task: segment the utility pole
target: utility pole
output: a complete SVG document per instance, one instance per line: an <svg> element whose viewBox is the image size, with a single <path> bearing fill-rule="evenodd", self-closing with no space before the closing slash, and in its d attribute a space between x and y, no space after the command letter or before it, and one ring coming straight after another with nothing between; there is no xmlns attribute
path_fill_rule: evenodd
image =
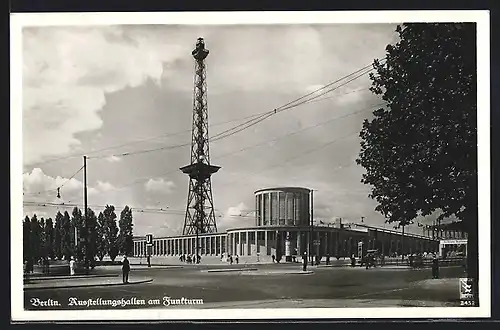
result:
<svg viewBox="0 0 500 330"><path fill-rule="evenodd" d="M310 192L310 233L309 246L310 254L311 266L315 265L314 264L313 251L313 226L314 216L313 218L314 201L313 194L314 190L311 189Z"/></svg>
<svg viewBox="0 0 500 330"><path fill-rule="evenodd" d="M401 245L402 260L404 261L404 230L405 226L403 223L402 230Z"/></svg>
<svg viewBox="0 0 500 330"><path fill-rule="evenodd" d="M84 262L86 270L88 273L89 267L89 255L88 246L89 248L88 242L89 234L88 229L87 208L88 210L87 189L87 156L83 156L84 166L83 164L84 176L84 220L83 225L85 229L83 232L84 245L85 249L84 258Z"/></svg>

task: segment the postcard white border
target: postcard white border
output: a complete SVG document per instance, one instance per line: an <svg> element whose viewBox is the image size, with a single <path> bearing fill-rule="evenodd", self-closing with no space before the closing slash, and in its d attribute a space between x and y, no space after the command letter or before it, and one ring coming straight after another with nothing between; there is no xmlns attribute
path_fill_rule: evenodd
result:
<svg viewBox="0 0 500 330"><path fill-rule="evenodd" d="M35 13L11 14L11 212L11 316L13 321L124 320L141 320L268 319L379 318L445 318L490 317L491 311L490 190L490 72L489 64L490 36L489 11L345 11L341 12L223 12L147 13ZM403 22L477 22L478 94L478 158L479 192L479 237L480 307L414 308L358 308L266 309L199 309L194 314L193 310L145 309L137 309L132 313L126 310L86 311L24 311L24 302L22 274L22 230L19 219L23 219L22 204L22 34L22 27L31 26L63 26L145 24L213 25L246 24L328 24L351 23L400 23Z"/></svg>

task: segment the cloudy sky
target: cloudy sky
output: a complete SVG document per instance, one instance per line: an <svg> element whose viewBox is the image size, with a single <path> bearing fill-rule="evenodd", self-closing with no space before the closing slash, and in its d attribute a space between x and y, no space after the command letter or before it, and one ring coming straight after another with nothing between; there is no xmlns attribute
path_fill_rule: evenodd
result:
<svg viewBox="0 0 500 330"><path fill-rule="evenodd" d="M144 208L169 210L134 214L135 234L176 235L182 232L189 179L177 169L189 163L189 146L120 157L124 153L189 143L192 116L193 66L192 50L198 37L204 37L210 53L207 62L208 105L211 136L241 123L249 116L274 109L361 68L384 56L386 44L397 41L394 24L354 24L347 25L187 26L31 27L23 29L23 165L25 202L83 203L82 170L69 180L82 166L84 154L88 155L87 172L89 190L88 203L98 213L104 204L115 204L119 209L126 204L137 210ZM232 226L253 225L254 190L272 186L303 186L315 189L315 216L326 222L340 216L348 222L358 222L362 216L368 224L383 225L383 218L374 211L375 203L367 197L370 189L359 182L364 170L354 163L360 148L358 136L363 120L371 117L371 110L382 101L367 90L371 83L366 75L314 101L282 112L246 130L211 144L211 163L223 167L212 179L219 231ZM24 214L53 217L59 208L52 206L25 206ZM55 189L63 184L60 200Z"/></svg>

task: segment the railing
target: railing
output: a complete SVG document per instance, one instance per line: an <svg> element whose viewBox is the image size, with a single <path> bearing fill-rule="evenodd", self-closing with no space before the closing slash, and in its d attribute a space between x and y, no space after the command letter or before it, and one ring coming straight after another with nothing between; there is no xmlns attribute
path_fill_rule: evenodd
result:
<svg viewBox="0 0 500 330"><path fill-rule="evenodd" d="M405 257L405 259L399 258L386 258L382 263L380 259L376 260L376 266L386 266L390 265L395 266L410 266L410 261L408 257ZM455 257L453 258L439 259L439 267L448 266L464 266L466 262L466 259L462 257ZM413 264L413 268L424 268L431 267L434 260L427 258L419 260L420 259L414 259Z"/></svg>

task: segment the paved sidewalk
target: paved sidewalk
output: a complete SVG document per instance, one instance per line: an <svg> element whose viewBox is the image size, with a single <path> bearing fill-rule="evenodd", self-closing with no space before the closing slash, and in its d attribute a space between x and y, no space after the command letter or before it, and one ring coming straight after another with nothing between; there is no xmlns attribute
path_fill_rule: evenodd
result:
<svg viewBox="0 0 500 330"><path fill-rule="evenodd" d="M214 273L223 272L243 272L254 271L258 271L258 269L256 268L220 268L222 269L217 269L201 270L204 272L210 272L208 273L216 272Z"/></svg>
<svg viewBox="0 0 500 330"><path fill-rule="evenodd" d="M314 272L310 270L302 271L304 270L298 269L284 269L282 270L260 270L256 272L250 272L243 275L288 275L286 274L295 275L302 275L313 274Z"/></svg>
<svg viewBox="0 0 500 330"><path fill-rule="evenodd" d="M279 299L277 300L243 301L209 303L205 302L201 305L183 305L169 306L169 308L186 309L194 308L203 309L227 309L254 308L258 309L265 308L372 308L395 307L458 307L459 303L432 301L412 300L390 299L383 300L367 299L308 299L304 300L294 299Z"/></svg>
<svg viewBox="0 0 500 330"><path fill-rule="evenodd" d="M133 271L139 270L158 269L177 269L182 268L185 266L177 265L151 265L151 267L147 267L149 266L143 264L139 265L140 264L134 265L132 264L130 267L132 272ZM121 272L121 265L105 265L101 266L98 266L97 270L120 270Z"/></svg>
<svg viewBox="0 0 500 330"><path fill-rule="evenodd" d="M29 283L24 284L24 290L39 289L54 289L82 287L110 286L115 285L127 285L147 283L153 281L152 278L137 276L129 276L129 284L122 284L122 276L110 276L104 277L94 277L65 279L63 280L58 279L34 280Z"/></svg>
<svg viewBox="0 0 500 330"><path fill-rule="evenodd" d="M45 276L47 275L39 276L31 276L25 277L25 281L34 282L48 280L64 280L83 279L96 278L111 277L115 277L118 275L104 274L91 274L89 275L61 275Z"/></svg>

